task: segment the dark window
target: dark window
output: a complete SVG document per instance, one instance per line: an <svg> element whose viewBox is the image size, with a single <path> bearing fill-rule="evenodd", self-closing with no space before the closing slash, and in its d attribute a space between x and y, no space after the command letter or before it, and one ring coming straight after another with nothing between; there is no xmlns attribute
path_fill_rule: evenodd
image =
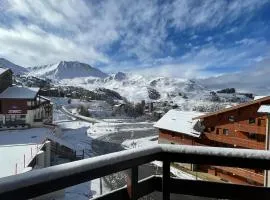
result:
<svg viewBox="0 0 270 200"><path fill-rule="evenodd" d="M211 127L211 132L215 131L215 127Z"/></svg>
<svg viewBox="0 0 270 200"><path fill-rule="evenodd" d="M249 133L249 137L248 135L249 139L256 140L257 138L257 134L255 133Z"/></svg>
<svg viewBox="0 0 270 200"><path fill-rule="evenodd" d="M232 115L228 117L228 118L230 122L234 122L235 121L235 117Z"/></svg>
<svg viewBox="0 0 270 200"><path fill-rule="evenodd" d="M257 122L256 121L255 118L249 118L249 124L253 124Z"/></svg>
<svg viewBox="0 0 270 200"><path fill-rule="evenodd" d="M229 130L227 129L223 129L223 133L224 135L228 135L229 134Z"/></svg>
<svg viewBox="0 0 270 200"><path fill-rule="evenodd" d="M216 129L216 134L220 134L221 133L221 129L219 128Z"/></svg>

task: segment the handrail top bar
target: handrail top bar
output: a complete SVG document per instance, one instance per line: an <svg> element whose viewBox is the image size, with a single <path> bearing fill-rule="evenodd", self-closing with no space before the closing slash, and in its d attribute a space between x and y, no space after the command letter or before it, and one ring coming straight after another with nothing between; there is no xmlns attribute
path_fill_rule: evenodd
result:
<svg viewBox="0 0 270 200"><path fill-rule="evenodd" d="M162 144L158 145L162 150L162 152L170 153L185 154L192 154L204 156L232 157L237 158L242 158L258 160L270 160L270 151L265 150L245 149L231 148L217 147L213 147L185 145L175 145Z"/></svg>
<svg viewBox="0 0 270 200"><path fill-rule="evenodd" d="M5 177L0 179L0 194L6 192L28 187L39 184L50 184L54 181L71 178L81 177L87 176L87 180L91 180L100 177L116 172L156 160L162 161L172 155L177 155L177 162L181 161L181 158L185 156L184 161L195 162L200 157L204 157L210 159L214 164L219 162L217 162L219 158L225 162L225 160L229 162L234 159L243 159L250 162L248 163L261 161L267 166L262 166L270 169L270 152L262 150L232 149L228 148L206 147L182 145L153 145L148 147L132 149L108 154L86 159L35 170L13 176ZM73 180L72 185L75 185L86 181L79 178L77 180ZM248 165L244 161L241 165ZM169 160L172 162L175 160ZM237 166L233 163L232 165Z"/></svg>

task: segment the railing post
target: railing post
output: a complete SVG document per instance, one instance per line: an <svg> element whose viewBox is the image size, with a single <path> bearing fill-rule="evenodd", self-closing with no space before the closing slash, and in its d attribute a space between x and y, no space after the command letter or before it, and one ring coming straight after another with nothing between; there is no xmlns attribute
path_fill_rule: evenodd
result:
<svg viewBox="0 0 270 200"><path fill-rule="evenodd" d="M163 200L169 200L170 198L170 161L166 160L164 160L163 163L163 170L162 187L162 192Z"/></svg>
<svg viewBox="0 0 270 200"><path fill-rule="evenodd" d="M138 184L138 166L134 166L136 167L133 167L129 170L127 178L127 186L128 192L130 199L131 200L137 200Z"/></svg>

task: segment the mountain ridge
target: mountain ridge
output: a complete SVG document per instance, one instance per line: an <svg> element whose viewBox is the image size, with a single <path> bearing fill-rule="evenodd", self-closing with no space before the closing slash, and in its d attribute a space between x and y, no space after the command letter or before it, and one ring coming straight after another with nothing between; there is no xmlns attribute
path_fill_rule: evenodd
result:
<svg viewBox="0 0 270 200"><path fill-rule="evenodd" d="M10 61L4 58L0 58L0 67L3 68L8 68L12 70L15 75L27 73L28 71L27 69L23 67L13 63Z"/></svg>
<svg viewBox="0 0 270 200"><path fill-rule="evenodd" d="M30 70L31 70L28 75L40 77L44 78L48 78L56 80L69 79L81 77L91 77L104 78L108 76L108 75L100 70L89 65L85 63L83 63L76 61L60 61L60 62L53 64L44 65L31 67Z"/></svg>

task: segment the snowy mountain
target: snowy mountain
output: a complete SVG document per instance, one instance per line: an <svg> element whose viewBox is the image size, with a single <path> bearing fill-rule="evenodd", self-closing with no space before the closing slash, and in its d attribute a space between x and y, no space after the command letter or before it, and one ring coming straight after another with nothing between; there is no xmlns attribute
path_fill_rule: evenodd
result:
<svg viewBox="0 0 270 200"><path fill-rule="evenodd" d="M177 105L184 110L197 110L207 112L219 109L228 105L230 105L251 100L251 98L245 95L236 92L232 94L222 93L218 93L207 88L195 80L191 80L167 77L150 77L132 73L120 73L113 74L105 78L95 78L91 77L67 79L59 81L58 85L70 85L82 87L88 90L92 90L93 91L98 88L103 87L117 92L128 100L135 102L139 102L143 100L147 102L163 102L166 104Z"/></svg>
<svg viewBox="0 0 270 200"><path fill-rule="evenodd" d="M21 66L15 64L3 58L0 58L0 67L4 68L8 68L12 70L15 75L19 74L23 74L28 72L29 71L25 68Z"/></svg>
<svg viewBox="0 0 270 200"><path fill-rule="evenodd" d="M98 69L94 68L87 64L78 62L76 61L61 61L61 62L54 64L52 64L40 66L31 67L29 75L31 76L35 76L44 78L48 78L54 80L58 80L69 79L85 77L91 77L104 78L108 76L107 74L103 72Z"/></svg>
<svg viewBox="0 0 270 200"><path fill-rule="evenodd" d="M98 69L94 68L87 64L76 62L70 62L62 61L55 64L34 67L30 68L29 75L53 80L54 84L61 86L74 86L81 87L88 90L93 91L100 88L104 88L109 89L118 93L123 97L130 101L139 102L143 100L147 101L168 102L171 104L176 104L189 109L202 102L205 104L211 103L216 104L220 102L241 102L249 100L249 97L242 94L223 94L212 91L196 80L190 80L178 78L166 77L161 77L147 76L134 73L130 73L118 72L114 74L108 75Z"/></svg>
<svg viewBox="0 0 270 200"><path fill-rule="evenodd" d="M173 99L178 99L183 100L182 94L187 97L196 98L200 99L203 95L209 94L210 91L202 86L198 85L195 81L188 80L175 78L161 77L151 77L143 76L138 74L118 72L109 76L105 78L95 78L91 77L79 78L67 79L59 81L59 85L74 85L82 87L86 89L93 90L101 86L115 91L117 92L131 101L139 101L144 100L148 101L153 100L162 100L167 101Z"/></svg>

